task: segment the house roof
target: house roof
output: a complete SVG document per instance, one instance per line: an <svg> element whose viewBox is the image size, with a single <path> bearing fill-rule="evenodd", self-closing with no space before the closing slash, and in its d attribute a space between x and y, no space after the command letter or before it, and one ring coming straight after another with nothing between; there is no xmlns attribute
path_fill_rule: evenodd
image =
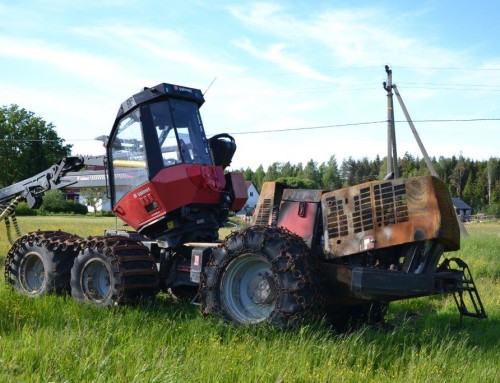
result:
<svg viewBox="0 0 500 383"><path fill-rule="evenodd" d="M245 181L247 190L249 187L250 189L250 186L254 183L251 181Z"/></svg>
<svg viewBox="0 0 500 383"><path fill-rule="evenodd" d="M452 198L452 202L455 208L464 209L471 209L471 207L463 201L461 199L457 198Z"/></svg>

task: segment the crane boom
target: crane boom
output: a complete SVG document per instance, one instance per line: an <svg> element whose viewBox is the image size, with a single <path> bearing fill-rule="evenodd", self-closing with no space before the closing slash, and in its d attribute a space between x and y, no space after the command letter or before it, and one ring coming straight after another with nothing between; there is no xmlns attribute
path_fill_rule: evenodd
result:
<svg viewBox="0 0 500 383"><path fill-rule="evenodd" d="M34 176L6 187L0 190L0 203L5 203L19 196L26 199L30 208L38 208L42 202L41 197L45 191L67 187L75 183L71 177L65 178L68 172L75 172L81 169L85 166L105 166L105 156L71 156L63 158L46 170L41 172Z"/></svg>

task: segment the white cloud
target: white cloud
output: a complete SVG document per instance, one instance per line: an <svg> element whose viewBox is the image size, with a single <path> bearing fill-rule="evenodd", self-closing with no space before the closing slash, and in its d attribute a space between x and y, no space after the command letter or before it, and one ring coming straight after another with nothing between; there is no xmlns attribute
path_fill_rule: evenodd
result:
<svg viewBox="0 0 500 383"><path fill-rule="evenodd" d="M76 50L57 44L51 43L38 39L30 39L11 37L4 35L0 35L0 45L2 49L0 52L0 56L30 63L36 67L40 65L46 65L53 68L54 71L66 73L76 77L80 80L98 87L109 88L130 78L130 73L127 68L114 60L114 59Z"/></svg>
<svg viewBox="0 0 500 383"><path fill-rule="evenodd" d="M300 61L300 59L289 56L285 52L287 45L283 43L270 45L267 50L261 50L255 47L253 43L248 39L242 39L240 40L235 40L234 45L244 50L257 58L267 60L277 65L282 70L294 73L305 78L327 82L334 82L334 79L328 76L322 74Z"/></svg>

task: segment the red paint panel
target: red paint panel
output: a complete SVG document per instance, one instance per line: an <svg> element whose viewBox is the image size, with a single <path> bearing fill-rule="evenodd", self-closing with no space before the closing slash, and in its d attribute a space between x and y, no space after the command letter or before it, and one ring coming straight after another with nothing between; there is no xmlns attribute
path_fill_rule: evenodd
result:
<svg viewBox="0 0 500 383"><path fill-rule="evenodd" d="M247 184L245 182L243 174L238 172L231 172L229 175L234 195L234 200L231 206L231 210L236 211L236 212L241 210L245 204L248 198Z"/></svg>
<svg viewBox="0 0 500 383"><path fill-rule="evenodd" d="M192 204L220 204L220 192L225 186L225 180L222 168L188 164L180 164L175 166L162 169L151 181L133 190L120 200L114 210L121 219L136 230L145 225L178 208Z"/></svg>
<svg viewBox="0 0 500 383"><path fill-rule="evenodd" d="M114 211L117 216L136 230L144 224L159 218L165 214L165 208L154 186L150 181L134 189L123 197L115 207ZM156 202L157 207L152 209L146 208L146 206L153 207Z"/></svg>
<svg viewBox="0 0 500 383"><path fill-rule="evenodd" d="M288 201L283 201L280 207L280 211L277 224L278 227L284 227L303 238L306 243L310 246L313 238L318 209L318 203L310 202ZM303 205L302 210L300 207L301 203ZM301 214L299 216L299 208Z"/></svg>

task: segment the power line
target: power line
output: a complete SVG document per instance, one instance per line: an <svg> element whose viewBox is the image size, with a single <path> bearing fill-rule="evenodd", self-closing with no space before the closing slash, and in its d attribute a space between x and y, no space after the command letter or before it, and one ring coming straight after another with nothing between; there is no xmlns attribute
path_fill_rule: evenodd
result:
<svg viewBox="0 0 500 383"><path fill-rule="evenodd" d="M389 122L386 120L377 120L379 121L358 122L338 124L291 128L275 129L261 130L238 132L229 132L229 134L234 135L258 134L269 133L286 132L293 131L310 130L334 128L342 127L357 126L370 125L386 123ZM416 123L439 123L462 122L479 122L500 121L500 118L472 118L470 119L432 119L412 120ZM43 139L36 140L32 139L16 139L0 138L0 141L5 142L60 142L60 140L56 139L47 140ZM63 141L68 142L96 141L100 140L90 139L62 139ZM394 120L398 123L406 123L406 120Z"/></svg>
<svg viewBox="0 0 500 383"><path fill-rule="evenodd" d="M461 67L424 67L404 66L393 66L393 68L400 69L413 69L420 70L424 69L437 70L451 70L470 71L500 71L500 68L483 68Z"/></svg>
<svg viewBox="0 0 500 383"><path fill-rule="evenodd" d="M480 84L452 83L443 83L421 82L414 82L398 81L398 84L420 85L442 86L459 86L475 88L477 87L492 88L500 88L500 84Z"/></svg>
<svg viewBox="0 0 500 383"><path fill-rule="evenodd" d="M254 78L265 77L277 77L293 75L308 74L320 74L328 72L359 70L374 68L383 68L385 64L381 64L379 65L353 66L354 67L339 67L321 68L301 71L283 72L270 72L266 73L264 72L244 75L246 74L227 76L219 76L219 78L224 79ZM487 68L465 67L437 67L431 66L427 67L423 66L391 66L396 69L400 69L427 70L463 71L486 71L484 72L493 71L500 71L500 68Z"/></svg>
<svg viewBox="0 0 500 383"><path fill-rule="evenodd" d="M367 125L380 124L382 123L387 124L388 120L380 120L378 121L363 122L353 123L337 124L318 126L305 127L291 128L275 129L267 130L251 131L239 132L231 132L228 134L237 135L269 133L284 132L306 130L324 129L341 127L354 126ZM491 121L500 121L500 118L476 118L472 119L435 119L417 120L413 120L413 122L422 123L437 123L460 122L468 122ZM401 123L407 123L407 120L397 120L394 122Z"/></svg>
<svg viewBox="0 0 500 383"><path fill-rule="evenodd" d="M69 142L75 142L94 141L98 141L100 140L90 139L62 139L64 138L56 139L17 139L1 138L0 141L9 142L62 142L60 141Z"/></svg>
<svg viewBox="0 0 500 383"><path fill-rule="evenodd" d="M228 134L236 135L253 134L266 133L270 133L290 131L308 130L319 129L333 128L340 127L354 126L367 125L385 123L388 121L383 120L379 121L363 122L356 123L336 124L332 125L316 126L309 127L291 128L264 130L257 131L235 132L230 133Z"/></svg>
<svg viewBox="0 0 500 383"><path fill-rule="evenodd" d="M331 92L361 91L372 90L380 90L380 83L371 83L367 85L360 84L348 86L342 85L336 86L336 85L321 87L294 89L293 88L267 92L242 93L240 88L236 88L219 87L217 97L232 97L236 96L256 97L279 96L294 94L309 94ZM400 84L406 84L405 89L418 89L441 90L445 91L452 90L482 92L496 92L500 91L500 85L453 83L398 82Z"/></svg>

